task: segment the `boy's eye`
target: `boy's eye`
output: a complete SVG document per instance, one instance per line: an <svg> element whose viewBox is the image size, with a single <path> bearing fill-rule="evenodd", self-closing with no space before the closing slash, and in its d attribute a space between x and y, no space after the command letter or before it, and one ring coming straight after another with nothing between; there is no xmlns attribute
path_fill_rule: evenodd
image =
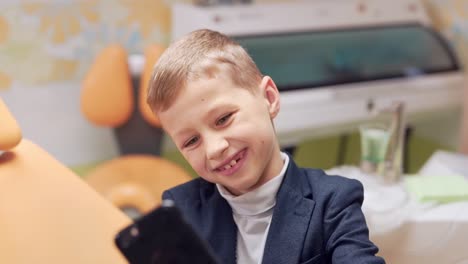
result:
<svg viewBox="0 0 468 264"><path fill-rule="evenodd" d="M183 144L183 147L189 147L195 144L196 142L197 144L198 138L197 136L191 138Z"/></svg>
<svg viewBox="0 0 468 264"><path fill-rule="evenodd" d="M232 115L232 113L228 113L230 114L227 114L223 116L219 119L216 121L216 125L219 126L220 126L226 123Z"/></svg>

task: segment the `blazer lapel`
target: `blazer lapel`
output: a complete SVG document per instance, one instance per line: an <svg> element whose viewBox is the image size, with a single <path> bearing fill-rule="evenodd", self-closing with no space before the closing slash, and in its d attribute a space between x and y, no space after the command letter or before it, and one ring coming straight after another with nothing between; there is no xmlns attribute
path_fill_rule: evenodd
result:
<svg viewBox="0 0 468 264"><path fill-rule="evenodd" d="M269 230L267 237L262 263L268 264L279 263L299 263L305 236L308 228L310 219L316 202L311 199L311 192L309 184L302 175L302 173L297 167L290 156L289 165L285 177L277 195L277 200Z"/></svg>
<svg viewBox="0 0 468 264"><path fill-rule="evenodd" d="M219 193L216 187L211 187L212 195L206 195L207 199L203 204L203 214L202 221L204 221L203 225L206 229L204 233L206 234L209 243L218 257L220 263L232 264L236 263L237 228L232 215L232 210L227 202Z"/></svg>

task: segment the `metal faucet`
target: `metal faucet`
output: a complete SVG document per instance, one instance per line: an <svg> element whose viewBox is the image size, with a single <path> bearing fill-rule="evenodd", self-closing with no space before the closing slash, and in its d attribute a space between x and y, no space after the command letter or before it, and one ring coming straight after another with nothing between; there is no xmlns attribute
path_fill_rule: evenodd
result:
<svg viewBox="0 0 468 264"><path fill-rule="evenodd" d="M378 173L384 178L384 182L391 183L397 182L403 174L403 154L404 138L405 128L404 109L405 107L403 102L399 101L393 103L390 107L383 109L379 112L383 114L389 113L392 114L392 119L390 127L390 131L389 140L386 153L385 158L382 164L378 167Z"/></svg>

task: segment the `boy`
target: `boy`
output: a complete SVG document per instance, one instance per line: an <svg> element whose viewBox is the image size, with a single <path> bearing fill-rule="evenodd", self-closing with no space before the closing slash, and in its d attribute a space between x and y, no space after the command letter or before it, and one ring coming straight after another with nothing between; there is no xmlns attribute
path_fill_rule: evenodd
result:
<svg viewBox="0 0 468 264"><path fill-rule="evenodd" d="M155 66L148 93L148 102L154 113L158 115L163 127L188 162L201 177L165 192L162 199L173 199L186 218L203 238L207 240L222 263L283 263L287 264L298 263L384 263L383 259L375 256L378 250L368 237L368 230L361 209L363 198L363 188L359 182L336 176L328 176L320 170L298 168L289 156L281 152L276 136L273 121L280 109L279 91L271 77L262 75L251 58L242 47L224 35L210 30L197 30L172 44L163 54Z"/></svg>

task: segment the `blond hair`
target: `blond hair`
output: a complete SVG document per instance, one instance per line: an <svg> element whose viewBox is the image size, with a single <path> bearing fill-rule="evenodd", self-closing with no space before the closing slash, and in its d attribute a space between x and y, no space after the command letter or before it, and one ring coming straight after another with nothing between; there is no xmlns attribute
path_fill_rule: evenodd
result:
<svg viewBox="0 0 468 264"><path fill-rule="evenodd" d="M149 85L147 101L150 107L154 112L167 110L176 99L177 95L186 85L190 81L194 81L204 78L212 78L221 73L227 73L235 85L248 89L253 91L257 85L261 82L262 75L253 60L243 48L237 43L225 35L215 31L204 29L195 31L182 38L171 45L161 56L155 66L153 72Z"/></svg>

